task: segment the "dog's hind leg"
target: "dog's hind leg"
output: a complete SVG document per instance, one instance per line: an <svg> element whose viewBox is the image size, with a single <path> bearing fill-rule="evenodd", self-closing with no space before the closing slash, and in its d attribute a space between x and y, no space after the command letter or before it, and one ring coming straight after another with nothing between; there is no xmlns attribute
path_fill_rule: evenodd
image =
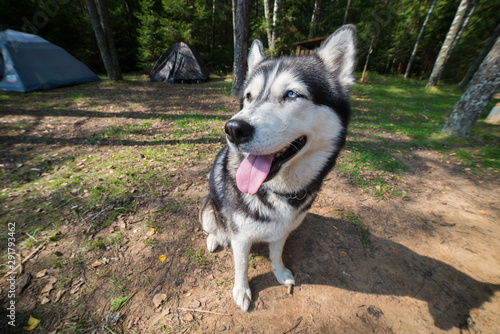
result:
<svg viewBox="0 0 500 334"><path fill-rule="evenodd" d="M291 271L284 266L282 259L282 253L284 245L288 236L286 234L283 238L277 241L269 243L270 257L272 264L272 270L276 278L280 284L284 284L286 286L295 285L294 277Z"/></svg>
<svg viewBox="0 0 500 334"><path fill-rule="evenodd" d="M199 216L200 222L204 231L208 233L207 242L207 249L211 252L215 251L219 245L219 243L215 234L218 228L217 220L216 209L209 194L202 199Z"/></svg>

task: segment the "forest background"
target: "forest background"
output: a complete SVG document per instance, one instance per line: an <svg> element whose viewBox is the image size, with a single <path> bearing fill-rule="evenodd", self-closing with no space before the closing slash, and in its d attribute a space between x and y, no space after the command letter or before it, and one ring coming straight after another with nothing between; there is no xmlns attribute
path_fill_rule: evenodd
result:
<svg viewBox="0 0 500 334"><path fill-rule="evenodd" d="M404 74L416 40L422 25L433 1L397 0L268 0L271 16L279 1L279 9L274 27L275 31L274 50L268 53L275 55L289 55L295 52L293 43L310 38L326 36L344 23L355 23L359 32L357 70L363 70L365 59L372 47L368 69L383 74ZM232 15L233 5L231 0L108 0L114 39L122 72L148 72L161 54L174 43L183 41L194 46L199 51L211 73L224 74L232 72L233 52L233 24ZM5 28L21 30L39 35L64 48L99 73L105 72L84 0L41 0L0 0L0 24ZM489 0L478 2L447 64L441 80L451 82L460 81L493 34L498 23L500 10L500 0ZM427 79L432 70L439 51L456 13L460 0L437 0L422 37L410 75L419 79ZM260 38L268 49L270 43L266 31L274 20L265 18L265 1L250 1L250 40Z"/></svg>

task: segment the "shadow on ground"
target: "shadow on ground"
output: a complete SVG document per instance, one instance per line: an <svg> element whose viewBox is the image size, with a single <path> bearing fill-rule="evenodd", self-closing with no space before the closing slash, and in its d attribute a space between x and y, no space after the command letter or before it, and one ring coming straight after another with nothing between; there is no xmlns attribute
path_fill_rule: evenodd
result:
<svg viewBox="0 0 500 334"><path fill-rule="evenodd" d="M302 225L290 235L284 250L284 261L294 273L298 287L303 284L325 285L367 294L405 296L424 301L428 304L428 309L434 320L434 325L444 330L466 325L471 310L489 301L495 292L500 290L500 285L478 281L447 264L429 257L420 255L398 243L371 235L369 247L365 247L353 231L351 223L309 213ZM278 285L271 272L252 278L250 283L254 296L254 300L258 299L259 293L271 285ZM338 256L343 250L347 257Z"/></svg>

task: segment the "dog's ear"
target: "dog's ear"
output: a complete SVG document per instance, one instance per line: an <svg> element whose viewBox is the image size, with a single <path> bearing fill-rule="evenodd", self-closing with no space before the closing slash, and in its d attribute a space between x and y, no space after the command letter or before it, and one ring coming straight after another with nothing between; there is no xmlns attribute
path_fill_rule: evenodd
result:
<svg viewBox="0 0 500 334"><path fill-rule="evenodd" d="M345 92L349 92L354 82L353 72L355 63L356 51L356 39L357 33L354 25L349 24L341 27L328 37L320 49L318 49L317 54L323 62L327 68L338 81Z"/></svg>
<svg viewBox="0 0 500 334"><path fill-rule="evenodd" d="M253 41L248 57L248 74L247 76L248 78L255 69L262 61L266 59L266 57L263 45L261 41L257 39Z"/></svg>

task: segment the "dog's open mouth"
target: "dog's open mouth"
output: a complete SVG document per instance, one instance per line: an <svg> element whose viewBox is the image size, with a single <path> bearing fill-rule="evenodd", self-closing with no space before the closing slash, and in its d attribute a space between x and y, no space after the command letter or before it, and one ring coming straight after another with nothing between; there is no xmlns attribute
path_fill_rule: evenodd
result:
<svg viewBox="0 0 500 334"><path fill-rule="evenodd" d="M255 194L263 183L272 179L279 171L282 165L292 158L304 147L307 142L307 136L301 136L293 141L291 144L274 153L267 155L249 155L240 165L236 174L236 180L238 188L243 192L253 194Z"/></svg>

